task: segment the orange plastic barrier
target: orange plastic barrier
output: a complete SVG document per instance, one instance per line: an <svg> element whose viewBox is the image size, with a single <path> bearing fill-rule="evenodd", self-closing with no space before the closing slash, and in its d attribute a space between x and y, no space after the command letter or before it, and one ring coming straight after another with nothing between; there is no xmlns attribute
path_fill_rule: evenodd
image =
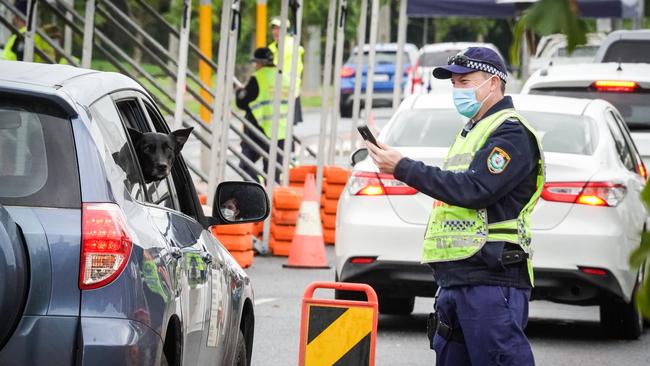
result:
<svg viewBox="0 0 650 366"><path fill-rule="evenodd" d="M324 167L324 176L327 178L328 184L346 184L348 179L350 175L350 171L346 169L340 167L334 166Z"/></svg>
<svg viewBox="0 0 650 366"><path fill-rule="evenodd" d="M294 236L296 228L292 225L278 225L273 222L271 224L271 234L275 239L291 241Z"/></svg>
<svg viewBox="0 0 650 366"><path fill-rule="evenodd" d="M332 365L336 364L345 357L345 365L374 366L378 316L378 300L375 292L369 285L352 283L314 282L309 285L305 291L302 302L299 359L299 366L316 365ZM362 292L366 294L368 301L357 301L314 298L315 289L327 289Z"/></svg>
<svg viewBox="0 0 650 366"><path fill-rule="evenodd" d="M253 250L249 250L247 251L243 251L235 252L237 251L230 252L230 253L240 265L243 268L247 268L251 266L253 262L254 254Z"/></svg>
<svg viewBox="0 0 650 366"><path fill-rule="evenodd" d="M289 176L289 181L293 183L299 183L299 186L302 187L305 181L308 174L316 174L317 167L314 165L307 165L295 167L290 169Z"/></svg>
<svg viewBox="0 0 650 366"><path fill-rule="evenodd" d="M278 209L289 210L299 210L301 202L303 193L301 188L295 187L285 187L279 186L274 188L273 197L273 207Z"/></svg>
<svg viewBox="0 0 650 366"><path fill-rule="evenodd" d="M219 225L215 225L216 230L216 234L237 235L243 235L252 234L254 229L255 224L251 223L247 223L243 224Z"/></svg>
<svg viewBox="0 0 650 366"><path fill-rule="evenodd" d="M297 210L282 210L273 208L272 213L272 222L281 225L295 225L296 223L299 211Z"/></svg>
<svg viewBox="0 0 650 366"><path fill-rule="evenodd" d="M269 240L269 247L273 255L278 256L288 256L290 252L291 246L291 241L279 240L276 239L272 237Z"/></svg>
<svg viewBox="0 0 650 366"><path fill-rule="evenodd" d="M224 246L242 267L243 268L249 267L253 261L253 237L251 233L254 224L237 224L235 225L216 225L210 227L211 232ZM244 232L246 234L240 234Z"/></svg>
<svg viewBox="0 0 650 366"><path fill-rule="evenodd" d="M343 184L332 184L328 182L328 184L324 186L325 197L328 199L333 199L338 200L344 189L345 185Z"/></svg>
<svg viewBox="0 0 650 366"><path fill-rule="evenodd" d="M237 251L245 251L252 250L253 248L252 236L250 234L244 235L233 235L219 234L217 238L230 252Z"/></svg>
<svg viewBox="0 0 650 366"><path fill-rule="evenodd" d="M322 206L325 214L335 214L336 216L338 205L338 200L325 200L324 206L323 204Z"/></svg>
<svg viewBox="0 0 650 366"><path fill-rule="evenodd" d="M334 229L336 226L336 215L334 214L328 214L324 213L322 218L323 226L323 228L328 229Z"/></svg>
<svg viewBox="0 0 650 366"><path fill-rule="evenodd" d="M335 244L335 229L331 228L333 229L324 228L323 231L323 235L324 241L326 244L333 245Z"/></svg>

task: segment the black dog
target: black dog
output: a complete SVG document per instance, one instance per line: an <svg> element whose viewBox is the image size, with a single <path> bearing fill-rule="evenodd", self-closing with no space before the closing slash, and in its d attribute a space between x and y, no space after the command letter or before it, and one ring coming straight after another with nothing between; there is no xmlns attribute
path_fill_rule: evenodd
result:
<svg viewBox="0 0 650 366"><path fill-rule="evenodd" d="M143 133L139 131L129 128L128 129L141 169L145 182L148 183L161 180L168 176L171 171L172 165L175 159L188 139L193 127L176 130L169 134L150 132ZM113 154L113 157L116 162L127 174L129 181L137 181L137 175L132 167L122 159L126 146L118 152Z"/></svg>

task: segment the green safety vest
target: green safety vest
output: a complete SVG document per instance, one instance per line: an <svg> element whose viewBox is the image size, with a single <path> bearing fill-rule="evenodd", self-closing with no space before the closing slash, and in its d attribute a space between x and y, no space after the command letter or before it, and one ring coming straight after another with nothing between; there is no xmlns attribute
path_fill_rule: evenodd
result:
<svg viewBox="0 0 650 366"><path fill-rule="evenodd" d="M275 84L276 78L276 67L260 67L254 74L258 84L259 93L256 99L251 102L249 106L253 115L267 137L271 138L273 125ZM288 90L285 78L283 76L282 91L282 97L280 107L280 115L278 123L278 140L285 140L288 106Z"/></svg>
<svg viewBox="0 0 650 366"><path fill-rule="evenodd" d="M543 157L541 143L534 129L513 109L507 109L489 116L482 120L464 137L459 133L451 147L444 162L443 169L448 171L457 172L467 171L477 151L483 147L491 133L508 119L517 119L535 136L540 153L539 167L537 177L537 189L521 211L516 219L488 224L487 209L472 209L449 205L439 201L434 201L434 207L430 216L424 240L422 262L426 263L455 261L469 258L479 251L486 242L507 242L519 245L528 255L528 268L531 284L533 283L530 219L531 214L543 188L545 177Z"/></svg>
<svg viewBox="0 0 650 366"><path fill-rule="evenodd" d="M12 61L18 61L18 56L12 49L18 40L18 34L12 34L8 39L4 47L2 54L2 59ZM34 42L34 46L47 54L54 60L56 57L55 50L43 39L37 34L35 34ZM39 55L35 53L34 56L34 62L45 62ZM24 27L19 30L21 36L27 32L26 27Z"/></svg>
<svg viewBox="0 0 650 366"><path fill-rule="evenodd" d="M294 44L294 37L286 34L284 46L285 47L284 52L283 67L282 71L286 78L289 79L291 69L292 55ZM296 66L296 74L295 97L299 97L302 81L302 74L304 66L303 63L304 48L300 45L298 48L298 54ZM275 65L278 65L279 46L278 42L273 41L268 47L273 54L273 61Z"/></svg>

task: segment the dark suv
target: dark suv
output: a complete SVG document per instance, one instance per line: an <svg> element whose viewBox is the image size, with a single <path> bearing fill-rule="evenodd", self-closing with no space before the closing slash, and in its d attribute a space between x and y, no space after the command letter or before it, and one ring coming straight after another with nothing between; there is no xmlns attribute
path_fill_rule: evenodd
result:
<svg viewBox="0 0 650 366"><path fill-rule="evenodd" d="M224 182L216 190L212 215L205 217L183 158L178 155L167 178L149 183L144 180L126 127L145 132L170 132L156 105L140 85L123 75L62 66L0 61L0 365L249 365L252 348L254 321L252 288L248 276L208 230L210 225L231 223L216 209L236 191L246 215L236 222L257 222L269 215L268 197L259 185L241 182ZM125 162L136 169L127 174L123 168ZM114 158L119 152L121 165Z"/></svg>

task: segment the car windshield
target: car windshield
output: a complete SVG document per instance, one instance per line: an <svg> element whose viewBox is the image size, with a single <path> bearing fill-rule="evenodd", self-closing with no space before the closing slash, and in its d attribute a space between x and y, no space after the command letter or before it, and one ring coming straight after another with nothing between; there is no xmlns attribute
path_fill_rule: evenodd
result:
<svg viewBox="0 0 650 366"><path fill-rule="evenodd" d="M650 40L619 40L619 41L612 43L608 48L603 58L603 62L613 62L636 63L650 63Z"/></svg>
<svg viewBox="0 0 650 366"><path fill-rule="evenodd" d="M577 90L573 88L542 88L538 89L532 89L529 93L535 94L570 97L577 98L597 99L598 98L606 100L614 105L622 115L630 130L650 130L650 93L646 92L635 92L631 93L617 92L604 92L588 89Z"/></svg>
<svg viewBox="0 0 650 366"><path fill-rule="evenodd" d="M596 54L598 50L599 46L593 45L589 46L578 46L570 55L566 47L562 47L558 49L557 56L560 57L572 57L589 58L593 58Z"/></svg>
<svg viewBox="0 0 650 366"><path fill-rule="evenodd" d="M424 53L419 57L418 61L418 65L424 67L435 67L440 66L447 65L449 57L456 55L456 54L462 50L447 50L443 51L429 52Z"/></svg>
<svg viewBox="0 0 650 366"><path fill-rule="evenodd" d="M425 109L403 110L395 118L386 134L386 143L391 146L402 147L439 147L448 148L453 142L456 136L461 130L464 124L462 119L455 110ZM596 127L594 121L588 118L562 114L521 111L522 115L533 125L541 139L544 151L551 152L587 155L592 155L597 143Z"/></svg>
<svg viewBox="0 0 650 366"><path fill-rule="evenodd" d="M376 64L396 64L397 53L394 51L377 51L375 55ZM346 64L351 64L356 65L357 61L357 51L351 54L349 58L346 62ZM368 62L368 58L369 56L368 51L364 51L362 59L362 64L366 65ZM408 65L409 61L408 55L404 53L403 63Z"/></svg>

